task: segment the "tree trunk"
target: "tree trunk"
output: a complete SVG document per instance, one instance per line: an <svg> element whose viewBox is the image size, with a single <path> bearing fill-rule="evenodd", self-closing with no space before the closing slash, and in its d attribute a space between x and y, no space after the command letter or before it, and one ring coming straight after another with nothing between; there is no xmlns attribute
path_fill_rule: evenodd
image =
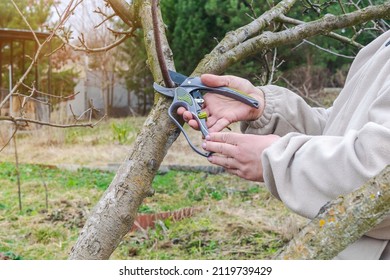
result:
<svg viewBox="0 0 390 280"><path fill-rule="evenodd" d="M293 238L277 257L279 259L332 259L349 245L357 240L387 217L390 212L390 166L387 166L382 172L370 180L358 189L347 195L341 196L325 205L314 219L307 225L303 229L298 235Z"/></svg>
<svg viewBox="0 0 390 280"><path fill-rule="evenodd" d="M70 254L69 259L108 259L124 236L130 231L137 213L138 209L145 197L153 195L151 184L167 151L179 134L166 113L171 101L165 98L159 98L145 122L141 131L136 140L133 150L120 167L110 185L92 212ZM148 61L156 81L161 81L161 75L157 64L155 66L156 57L153 36L150 1L135 1L134 6L137 10L144 30L148 53ZM166 59L169 64L170 69L174 69L170 50L164 36L162 36ZM160 27L160 33L164 35L164 30Z"/></svg>

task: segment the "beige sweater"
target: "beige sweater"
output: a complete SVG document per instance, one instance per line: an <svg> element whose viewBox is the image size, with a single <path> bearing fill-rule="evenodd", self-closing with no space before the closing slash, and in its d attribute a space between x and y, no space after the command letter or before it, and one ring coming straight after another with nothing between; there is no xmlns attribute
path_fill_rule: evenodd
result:
<svg viewBox="0 0 390 280"><path fill-rule="evenodd" d="M240 127L244 133L261 134L277 134L284 137L265 150L262 156L265 182L271 193L296 213L309 218L315 217L319 210L325 203L341 194L349 193L382 170L386 165L390 164L390 44L390 30L379 37L359 52L351 66L345 86L331 108L327 109L310 107L299 96L284 88L272 85L261 87L265 94L266 105L264 113L258 120L251 122L243 122ZM379 258L381 252L390 238L390 219L387 219L367 234L375 245L371 245L359 248L365 250L372 248L372 252L361 252L360 256L349 256L353 258Z"/></svg>

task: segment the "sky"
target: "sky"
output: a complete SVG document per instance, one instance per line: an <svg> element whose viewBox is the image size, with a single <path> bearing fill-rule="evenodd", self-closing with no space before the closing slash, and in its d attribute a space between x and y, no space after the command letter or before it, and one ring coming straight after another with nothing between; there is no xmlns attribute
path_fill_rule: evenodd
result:
<svg viewBox="0 0 390 280"><path fill-rule="evenodd" d="M101 22L102 15L92 12L97 8L98 4L103 4L101 8L104 8L104 1L87 0L83 0L81 4L77 6L75 10L73 15L71 15L66 25L67 27L71 26L73 31L76 36L84 30L93 31L95 25ZM61 0L57 6L58 12L63 13L70 1L68 0ZM53 21L59 20L58 14L54 8L53 13Z"/></svg>

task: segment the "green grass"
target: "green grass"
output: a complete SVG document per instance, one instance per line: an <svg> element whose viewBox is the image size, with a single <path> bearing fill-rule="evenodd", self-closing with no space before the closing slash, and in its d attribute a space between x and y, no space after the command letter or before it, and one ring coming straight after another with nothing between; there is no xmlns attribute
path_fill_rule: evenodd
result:
<svg viewBox="0 0 390 280"><path fill-rule="evenodd" d="M169 220L160 221L155 228L145 231L129 232L112 255L112 259L245 259L270 258L287 240L286 234L274 222L290 215L260 184L249 182L227 174L210 175L203 173L196 173L171 171L156 176L152 184L156 192L154 196L145 199L138 212L153 213L176 210L188 207L194 207L202 209L192 217L178 221ZM42 165L22 164L20 170L22 201L22 211L19 210L16 174L14 164L3 162L0 166L0 256L6 256L13 259L66 259L69 252L91 210L112 180L114 173L83 169L76 171L68 171ZM45 202L45 184L48 190L48 209ZM260 210L269 208L270 212ZM275 211L279 212L275 218Z"/></svg>
<svg viewBox="0 0 390 280"><path fill-rule="evenodd" d="M71 144L84 143L88 142L94 145L104 144L109 143L113 141L119 144L129 144L134 141L136 136L139 132L142 125L144 121L144 118L138 117L137 118L129 117L130 118L116 119L111 119L103 122L97 126L92 129L86 128L71 128L67 129L63 132L65 135L64 140L65 144Z"/></svg>
<svg viewBox="0 0 390 280"><path fill-rule="evenodd" d="M23 182L35 182L38 184L42 184L45 182L55 183L65 188L77 188L79 187L96 188L104 190L109 184L113 178L114 174L108 172L96 171L88 169L81 169L75 172L64 170L59 170L55 167L40 165L24 164L20 166L20 180ZM17 175L15 167L13 164L5 163L0 163L0 178L7 179L11 182L17 182Z"/></svg>

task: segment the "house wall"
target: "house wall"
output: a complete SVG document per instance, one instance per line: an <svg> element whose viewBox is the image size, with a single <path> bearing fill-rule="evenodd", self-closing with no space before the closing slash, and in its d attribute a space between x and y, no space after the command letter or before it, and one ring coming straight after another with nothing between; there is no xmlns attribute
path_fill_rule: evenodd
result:
<svg viewBox="0 0 390 280"><path fill-rule="evenodd" d="M100 111L102 116L104 113L104 96L102 88L102 76L99 72L93 71L88 71L87 74L81 77L75 88L75 92L79 93L71 100L67 103L72 107L72 111L77 115L81 115L86 110L90 107L90 102L92 102L93 106ZM131 112L136 111L138 100L137 96L133 93L129 93L125 85L124 80L115 76L114 83L115 81L113 99L113 116L123 116L131 114ZM68 114L72 114L68 107Z"/></svg>

